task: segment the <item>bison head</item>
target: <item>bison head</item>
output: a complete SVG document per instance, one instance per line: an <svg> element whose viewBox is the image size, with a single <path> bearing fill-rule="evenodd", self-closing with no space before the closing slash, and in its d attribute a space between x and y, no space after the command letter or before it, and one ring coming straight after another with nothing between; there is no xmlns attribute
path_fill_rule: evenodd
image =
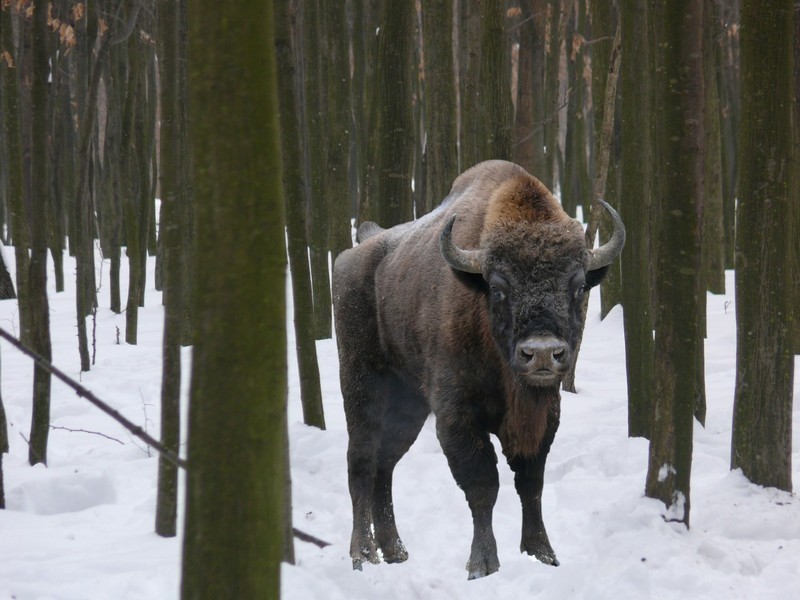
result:
<svg viewBox="0 0 800 600"><path fill-rule="evenodd" d="M479 250L460 249L452 239L452 231L456 216L452 217L443 228L440 238L441 253L449 265L459 271L482 275L493 337L507 363L520 380L530 386L545 387L557 385L569 368L580 330L581 312L580 307L585 291L601 282L612 261L619 256L625 241L625 229L617 212L606 203L601 201L614 222L614 233L606 244L594 250L587 250L582 225L568 217L557 205L549 205L532 220L499 218L484 229Z"/></svg>

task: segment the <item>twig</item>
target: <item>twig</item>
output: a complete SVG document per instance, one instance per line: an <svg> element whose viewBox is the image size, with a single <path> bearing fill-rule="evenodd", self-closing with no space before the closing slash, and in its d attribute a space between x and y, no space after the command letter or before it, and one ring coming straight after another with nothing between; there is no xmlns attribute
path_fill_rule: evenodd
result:
<svg viewBox="0 0 800 600"><path fill-rule="evenodd" d="M116 442L122 445L125 445L121 440L99 432L81 429L75 429L62 426L57 426L51 425L50 428L54 430L62 430L70 432L76 432L97 435Z"/></svg>
<svg viewBox="0 0 800 600"><path fill-rule="evenodd" d="M313 544L320 548L323 548L331 545L331 544L313 536L293 527L293 535L300 540L309 543Z"/></svg>
<svg viewBox="0 0 800 600"><path fill-rule="evenodd" d="M53 365L48 360L26 347L4 329L0 328L0 336L33 360L39 366L55 376L74 390L78 396L84 398L114 419L134 435L157 450L169 461L179 467L187 469L187 462L144 431L140 426L136 425L80 384Z"/></svg>

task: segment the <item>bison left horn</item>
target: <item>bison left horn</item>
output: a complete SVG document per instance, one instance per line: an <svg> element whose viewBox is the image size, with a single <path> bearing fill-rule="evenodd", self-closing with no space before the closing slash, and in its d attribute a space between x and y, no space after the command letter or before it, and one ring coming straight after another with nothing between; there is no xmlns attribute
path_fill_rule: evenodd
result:
<svg viewBox="0 0 800 600"><path fill-rule="evenodd" d="M590 271L610 265L620 254L625 243L626 233L624 225L617 211L603 200L598 200L608 212L613 222L614 227L612 235L607 243L595 249L589 251L589 262L587 270Z"/></svg>
<svg viewBox="0 0 800 600"><path fill-rule="evenodd" d="M447 263L454 269L470 273L482 273L482 268L484 256L484 250L464 250L457 247L452 239L452 229L457 215L453 215L449 220L443 229L440 236L440 248L443 256Z"/></svg>

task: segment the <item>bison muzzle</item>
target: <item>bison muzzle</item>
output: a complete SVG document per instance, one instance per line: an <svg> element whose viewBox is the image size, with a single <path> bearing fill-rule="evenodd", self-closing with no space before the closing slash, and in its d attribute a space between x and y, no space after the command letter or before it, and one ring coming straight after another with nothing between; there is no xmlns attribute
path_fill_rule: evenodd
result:
<svg viewBox="0 0 800 600"><path fill-rule="evenodd" d="M521 551L547 564L559 565L542 521L541 500L545 462L560 421L559 385L572 360L581 323L580 306L585 291L599 283L624 244L625 230L617 213L606 204L615 228L608 243L594 250L586 248L582 225L569 217L546 187L516 164L490 160L474 166L456 179L448 196L436 210L415 221L384 230L370 222L360 226L359 245L336 257L333 278L335 321L340 363L340 377L349 438L347 461L354 522L350 550L354 568L361 569L362 562L401 562L409 557L397 531L392 500L392 475L396 464L414 442L430 411L435 414L437 435L456 483L464 492L473 517L473 539L467 568L470 579L489 575L500 568L491 518L498 491L497 457L489 435L496 434L515 477L515 486L522 503Z"/></svg>

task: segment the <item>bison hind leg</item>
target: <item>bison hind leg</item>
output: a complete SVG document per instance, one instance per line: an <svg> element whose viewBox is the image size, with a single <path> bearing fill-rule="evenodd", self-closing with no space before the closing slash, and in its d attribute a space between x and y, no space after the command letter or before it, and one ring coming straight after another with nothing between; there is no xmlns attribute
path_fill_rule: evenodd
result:
<svg viewBox="0 0 800 600"><path fill-rule="evenodd" d="M387 407L382 420L382 435L377 457L377 469L373 494L373 515L376 542L382 553L384 560L388 563L398 563L407 560L408 553L398 533L394 514L392 492L393 475L395 467L416 439L429 413L429 409L425 398L396 376L391 375L388 382L388 398Z"/></svg>

